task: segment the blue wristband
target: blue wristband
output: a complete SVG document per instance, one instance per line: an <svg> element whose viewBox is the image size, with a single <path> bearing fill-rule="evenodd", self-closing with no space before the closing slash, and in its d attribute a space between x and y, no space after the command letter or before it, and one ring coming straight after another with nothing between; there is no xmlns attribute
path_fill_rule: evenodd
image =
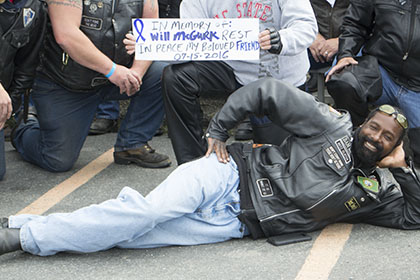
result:
<svg viewBox="0 0 420 280"><path fill-rule="evenodd" d="M105 75L105 77L110 78L113 74L115 71L116 67L116 63L114 61L111 69L108 74Z"/></svg>

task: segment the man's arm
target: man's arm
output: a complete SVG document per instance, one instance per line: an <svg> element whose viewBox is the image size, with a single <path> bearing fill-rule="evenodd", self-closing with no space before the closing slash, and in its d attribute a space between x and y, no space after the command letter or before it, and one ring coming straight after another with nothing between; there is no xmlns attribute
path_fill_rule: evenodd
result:
<svg viewBox="0 0 420 280"><path fill-rule="evenodd" d="M229 137L228 130L234 127L247 116L253 114L257 116L266 116L274 123L282 127L291 133L300 137L309 137L319 135L330 129L334 129L342 123L348 126L349 132L352 127L348 114L344 115L336 111L326 104L316 101L314 97L290 85L273 78L266 78L258 80L240 88L231 95L221 109L212 119L207 130L206 136L208 140L208 148L206 156L215 150L220 162L227 162L226 152L224 146L226 141ZM347 118L345 122L338 122L342 118Z"/></svg>
<svg viewBox="0 0 420 280"><path fill-rule="evenodd" d="M280 27L277 32L281 43L281 48L278 53L281 55L290 56L295 55L304 51L312 44L316 37L318 30L316 19L310 2L305 0L296 0L294 1L283 1L284 3L281 8ZM262 50L268 50L272 47L270 42L275 35L267 29L259 34L259 40Z"/></svg>
<svg viewBox="0 0 420 280"><path fill-rule="evenodd" d="M352 0L345 15L341 28L341 33L339 37L339 49L337 57L337 60L347 57L353 57L357 55L362 47L368 39L372 31L374 23L374 8L372 0Z"/></svg>
<svg viewBox="0 0 420 280"><path fill-rule="evenodd" d="M49 16L52 24L55 39L62 49L69 54L71 58L81 65L105 75L109 73L113 66L113 61L100 51L80 29L80 25L82 17L83 4L82 0L47 0ZM139 82L140 78L137 74L132 72L127 68L121 65L117 65L114 73L108 78L111 82L120 87L120 91L130 93L137 90L141 84Z"/></svg>
<svg viewBox="0 0 420 280"><path fill-rule="evenodd" d="M337 119L345 116L332 109L327 105L316 101L314 97L294 87L273 78L264 78L251 83L239 89L232 94L218 113L214 116L209 125L208 131L208 136L225 142L229 136L227 131L235 126L248 115L253 114L260 116L266 115L272 122L282 127L295 135L302 137L308 137L318 135L331 128L332 130L337 124Z"/></svg>
<svg viewBox="0 0 420 280"><path fill-rule="evenodd" d="M11 100L8 94L4 88L3 87L1 83L0 84L0 130L2 129L6 121L10 118L12 111L12 107Z"/></svg>
<svg viewBox="0 0 420 280"><path fill-rule="evenodd" d="M158 4L157 0L145 0L143 9L143 13L142 18L158 18L159 16ZM132 65L131 69L137 73L139 78L140 78L140 84L141 86L141 81L144 75L145 74L152 63L152 61L139 60L135 60ZM128 38L130 38L134 39L134 36L128 34ZM126 42L130 42L130 40L123 40Z"/></svg>
<svg viewBox="0 0 420 280"><path fill-rule="evenodd" d="M399 185L402 193L402 197L400 197L397 191L392 192L386 197L382 198L383 201L390 200L391 202L386 204L385 206L374 211L367 217L363 221L363 222L376 225L404 229L420 229L420 175L412 165L412 163L407 164L402 142L393 152L378 163L378 166L382 168L388 168Z"/></svg>
<svg viewBox="0 0 420 280"><path fill-rule="evenodd" d="M342 32L339 37L339 49L337 55L337 63L329 72L326 78L327 83L330 80L331 76L340 71L346 66L352 64L359 64L354 58L360 50L367 40L372 30L374 22L374 10L372 0L352 0L349 6L341 27Z"/></svg>

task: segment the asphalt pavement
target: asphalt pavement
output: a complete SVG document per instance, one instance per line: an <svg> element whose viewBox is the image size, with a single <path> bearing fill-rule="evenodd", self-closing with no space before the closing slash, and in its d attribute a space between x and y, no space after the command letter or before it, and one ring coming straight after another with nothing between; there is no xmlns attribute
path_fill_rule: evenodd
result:
<svg viewBox="0 0 420 280"><path fill-rule="evenodd" d="M0 256L0 279L160 279L351 279L420 279L420 231L405 231L365 225L339 225L326 230L311 233L312 241L276 247L271 245L264 239L254 240L247 238L215 244L195 246L176 246L153 249L132 250L112 249L108 251L88 254L62 253L48 257L34 256L20 251ZM0 184L0 216L7 216L15 214L31 205L50 191L64 182L76 183L75 176L86 169L87 165L112 148L116 133L97 136L89 136L83 148L79 159L71 171L62 173L50 173L22 160L9 143L6 143L6 157L7 171L5 179ZM145 195L161 182L175 167L174 155L167 134L151 140L151 146L161 153L169 154L173 162L171 168L161 169L145 169L133 165L127 166L114 165L111 160L103 170L69 193L61 201L41 200L41 205L51 203L44 214L55 212L68 212L93 203L98 203L117 196L122 187L129 186Z"/></svg>

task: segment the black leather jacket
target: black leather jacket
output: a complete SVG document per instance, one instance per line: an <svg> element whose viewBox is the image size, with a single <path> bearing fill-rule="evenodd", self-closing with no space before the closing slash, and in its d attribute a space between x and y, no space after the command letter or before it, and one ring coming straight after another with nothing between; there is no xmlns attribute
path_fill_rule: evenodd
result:
<svg viewBox="0 0 420 280"><path fill-rule="evenodd" d="M83 1L83 14L80 28L100 51L116 63L128 67L132 66L133 57L127 54L125 47L122 41L127 33L131 30L132 23L132 19L141 17L143 13L143 0L91 0L89 1ZM48 26L45 43L45 51L41 57L41 64L38 72L40 76L50 79L68 90L81 92L94 90L109 83L108 79L102 74L87 68L77 63L68 56L55 41L50 21Z"/></svg>
<svg viewBox="0 0 420 280"><path fill-rule="evenodd" d="M39 50L41 49L47 16L45 3L39 0L31 0L23 1L15 1L15 5L8 3L0 5L0 82L12 98L14 109L20 104L21 96L24 92L32 87L33 80L39 60Z"/></svg>
<svg viewBox="0 0 420 280"><path fill-rule="evenodd" d="M339 48L338 59L351 56L354 57L364 45L363 53L373 55L378 58L379 63L388 71L395 82L406 87L411 90L420 91L420 12L418 8L417 0L400 1L406 4L401 5L399 0L352 0L342 25L342 33L339 40ZM417 8L412 10L412 2Z"/></svg>
<svg viewBox="0 0 420 280"><path fill-rule="evenodd" d="M310 0L311 4L315 14L318 26L318 31L325 39L336 38L340 35L340 28L345 14L349 5L349 0L336 0L333 7L325 0Z"/></svg>
<svg viewBox="0 0 420 280"><path fill-rule="evenodd" d="M229 150L239 167L240 177L241 205L242 213L239 218L245 222L254 238L281 234L291 232L306 232L316 230L335 222L367 223L397 228L420 229L420 186L419 175L410 168L398 168L390 170L374 169L367 174L355 167L351 152L352 138L352 125L348 112L339 113L325 104L318 102L310 95L274 79L270 78L252 83L231 95L221 110L215 116L210 123L207 136L224 141L228 138L227 132L249 114L266 115L275 123L283 127L292 134L281 146L237 144L230 146ZM378 191L370 190L367 178L373 175L379 183ZM401 190L396 186L395 180L400 184ZM365 187L357 181L366 182Z"/></svg>

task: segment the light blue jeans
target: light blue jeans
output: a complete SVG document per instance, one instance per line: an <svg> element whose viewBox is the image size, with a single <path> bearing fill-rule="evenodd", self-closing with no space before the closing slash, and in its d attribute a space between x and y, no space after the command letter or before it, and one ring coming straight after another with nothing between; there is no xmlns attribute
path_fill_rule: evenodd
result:
<svg viewBox="0 0 420 280"><path fill-rule="evenodd" d="M383 91L381 96L375 103L375 105L390 104L399 107L407 118L410 128L415 128L420 127L420 93L408 89L395 83L390 77L386 70L380 66L380 69L382 77Z"/></svg>
<svg viewBox="0 0 420 280"><path fill-rule="evenodd" d="M136 191L128 187L124 187L116 199L112 199L97 205L93 205L77 210L72 213L57 213L46 216L30 215L10 216L9 221L10 228L20 228L21 243L23 250L41 256L51 255L61 251L92 252L109 249L113 247L126 248L147 248L174 245L191 245L220 242L233 238L243 238L246 227L237 218L240 212L240 206L238 189L239 179L237 167L233 160L226 164L219 163L213 153L209 158L203 158L181 165L172 173L157 187L145 197Z"/></svg>

